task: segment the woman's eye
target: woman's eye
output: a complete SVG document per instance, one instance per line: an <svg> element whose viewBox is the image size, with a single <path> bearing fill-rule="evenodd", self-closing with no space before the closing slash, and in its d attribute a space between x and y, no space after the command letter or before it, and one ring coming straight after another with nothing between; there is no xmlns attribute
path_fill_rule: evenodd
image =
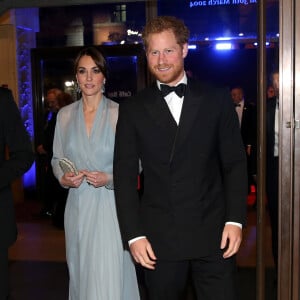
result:
<svg viewBox="0 0 300 300"><path fill-rule="evenodd" d="M86 70L84 69L78 69L77 73L78 72L80 74L85 74Z"/></svg>

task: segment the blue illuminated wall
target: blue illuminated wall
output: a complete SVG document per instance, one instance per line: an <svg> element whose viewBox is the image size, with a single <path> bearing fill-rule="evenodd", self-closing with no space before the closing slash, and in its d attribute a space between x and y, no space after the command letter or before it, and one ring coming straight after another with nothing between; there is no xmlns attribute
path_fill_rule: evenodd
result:
<svg viewBox="0 0 300 300"><path fill-rule="evenodd" d="M22 119L24 121L24 125L30 137L33 145L34 133L33 108L32 86L31 69L31 48L35 48L36 45L35 40L35 33L38 29L38 9L15 9L16 19L16 47L17 59L18 81L18 85L19 107ZM35 162L29 171L24 174L23 181L24 188L29 189L35 189L36 181Z"/></svg>
<svg viewBox="0 0 300 300"><path fill-rule="evenodd" d="M31 33L31 29L19 27L17 29L17 56L18 78L19 109L20 109L21 116L24 122L24 125L32 141L34 136L33 111L32 92L31 69L30 50L30 46L28 43L28 37ZM29 171L24 174L23 178L24 188L31 188L35 187L36 182L35 169L35 162Z"/></svg>

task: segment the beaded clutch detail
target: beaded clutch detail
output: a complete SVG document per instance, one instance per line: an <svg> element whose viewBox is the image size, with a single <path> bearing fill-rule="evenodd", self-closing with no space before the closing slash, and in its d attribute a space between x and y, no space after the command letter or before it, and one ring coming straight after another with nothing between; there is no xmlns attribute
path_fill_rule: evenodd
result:
<svg viewBox="0 0 300 300"><path fill-rule="evenodd" d="M68 159L66 158L62 158L60 159L59 160L59 164L63 172L66 173L72 172L73 173L76 175L80 174L79 173L74 163Z"/></svg>

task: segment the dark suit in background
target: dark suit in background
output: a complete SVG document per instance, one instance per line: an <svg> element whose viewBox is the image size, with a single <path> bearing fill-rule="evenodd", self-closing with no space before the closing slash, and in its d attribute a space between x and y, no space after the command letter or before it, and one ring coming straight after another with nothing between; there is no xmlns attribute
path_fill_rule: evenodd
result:
<svg viewBox="0 0 300 300"><path fill-rule="evenodd" d="M247 103L245 102L242 115L241 126L241 133L246 153L247 161L248 188L248 194L252 193L251 192L251 186L256 186L257 162L257 124L256 126L257 118L257 113L256 106L252 103ZM256 207L256 201L253 205Z"/></svg>
<svg viewBox="0 0 300 300"><path fill-rule="evenodd" d="M266 145L266 188L268 208L269 212L272 232L272 251L275 264L277 267L278 259L278 179L279 175L278 170L278 156L274 156L275 132L275 117L277 101L277 96L267 100L267 119L266 132L267 136Z"/></svg>
<svg viewBox="0 0 300 300"><path fill-rule="evenodd" d="M257 140L257 124L256 126L257 118L257 112L255 104L244 100L244 93L243 88L239 86L231 87L231 96L235 106L235 108L239 117L241 133L242 138L247 157L247 163L248 185L248 193L252 192L251 191L251 185L256 185L254 178L256 174L256 164L257 160L256 155L257 146L256 148Z"/></svg>
<svg viewBox="0 0 300 300"><path fill-rule="evenodd" d="M30 167L34 159L32 148L28 135L23 125L19 111L14 101L10 90L4 88L0 88L0 300L7 299L8 291L8 247L16 240L17 234L17 230L15 218L12 192L10 186L13 181L24 174Z"/></svg>
<svg viewBox="0 0 300 300"><path fill-rule="evenodd" d="M274 91L275 97L267 99L266 111L267 115L266 118L267 120L266 129L266 188L268 208L270 218L272 234L272 249L274 261L277 270L278 260L278 222L279 210L278 195L279 174L278 170L279 162L278 158L279 152L279 143L279 104L278 100L279 94L279 71L274 71L271 75L272 84Z"/></svg>

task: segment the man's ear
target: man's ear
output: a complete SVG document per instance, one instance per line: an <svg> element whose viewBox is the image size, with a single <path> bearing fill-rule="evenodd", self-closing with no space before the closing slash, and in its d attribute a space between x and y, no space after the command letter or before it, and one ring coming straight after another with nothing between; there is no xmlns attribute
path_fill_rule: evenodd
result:
<svg viewBox="0 0 300 300"><path fill-rule="evenodd" d="M183 45L183 49L182 49L183 51L183 55L182 55L184 59L187 55L188 53L188 44L186 43L184 44Z"/></svg>

